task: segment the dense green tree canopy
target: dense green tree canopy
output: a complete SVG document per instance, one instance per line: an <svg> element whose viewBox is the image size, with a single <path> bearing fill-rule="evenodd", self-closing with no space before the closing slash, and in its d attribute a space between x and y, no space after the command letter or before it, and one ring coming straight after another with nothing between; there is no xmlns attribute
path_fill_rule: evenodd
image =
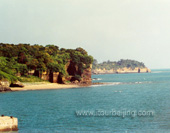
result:
<svg viewBox="0 0 170 133"><path fill-rule="evenodd" d="M65 65L70 61L74 63L75 65L79 66L81 70L82 70L88 67L93 61L93 57L88 55L86 51L82 48L72 49L65 49L63 48L59 49L59 47L55 45L48 45L44 46L36 44L35 45L25 44L20 44L16 45L12 44L6 44L0 43L0 72L15 76L17 74L15 73L20 73L22 75L27 75L27 74L29 70L33 70L37 71L41 73L44 71L59 72L63 75L66 75L67 73L65 70ZM1 79L3 76L1 75Z"/></svg>

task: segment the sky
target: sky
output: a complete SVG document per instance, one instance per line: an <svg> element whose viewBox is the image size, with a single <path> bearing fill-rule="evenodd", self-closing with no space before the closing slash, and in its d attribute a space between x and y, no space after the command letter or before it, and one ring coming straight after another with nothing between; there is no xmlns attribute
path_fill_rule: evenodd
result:
<svg viewBox="0 0 170 133"><path fill-rule="evenodd" d="M11 43L16 44L20 43L48 45L49 44L54 44L62 48L70 48L74 49L78 47L82 47L99 62L110 60L111 61L117 61L121 59L133 59L144 63L148 67L152 69L165 68L170 68L170 0L0 0L0 43Z"/></svg>

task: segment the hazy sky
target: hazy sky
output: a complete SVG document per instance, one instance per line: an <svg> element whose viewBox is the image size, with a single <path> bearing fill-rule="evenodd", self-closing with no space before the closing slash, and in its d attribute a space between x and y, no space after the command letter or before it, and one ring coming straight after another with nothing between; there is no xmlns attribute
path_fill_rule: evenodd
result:
<svg viewBox="0 0 170 133"><path fill-rule="evenodd" d="M12 43L16 44L21 43L40 44L44 45L49 44L55 44L60 47L69 48L74 48L81 47L88 51L88 53L98 60L100 62L106 60L116 61L120 59L134 59L143 62L150 68L170 68L170 0L0 0L0 42L5 43Z"/></svg>

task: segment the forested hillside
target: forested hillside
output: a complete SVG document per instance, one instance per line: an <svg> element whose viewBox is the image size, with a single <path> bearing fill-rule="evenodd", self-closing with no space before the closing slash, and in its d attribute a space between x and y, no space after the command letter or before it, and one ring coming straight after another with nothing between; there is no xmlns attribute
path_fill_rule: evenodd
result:
<svg viewBox="0 0 170 133"><path fill-rule="evenodd" d="M59 72L60 77L69 77L70 75L76 79L81 80L81 75L86 68L89 68L93 61L93 57L88 55L88 54L83 48L69 49L59 48L58 46L54 45L48 45L44 46L40 45L20 44L16 45L12 44L5 44L1 43L0 46L0 79L7 79L11 82L22 79L17 77L18 73L21 77L29 77L28 72L32 70L34 70L35 71L34 76L38 76L38 74L40 74L44 72L48 72L50 73L55 72ZM72 67L77 68L75 72L67 71L66 65L71 62Z"/></svg>

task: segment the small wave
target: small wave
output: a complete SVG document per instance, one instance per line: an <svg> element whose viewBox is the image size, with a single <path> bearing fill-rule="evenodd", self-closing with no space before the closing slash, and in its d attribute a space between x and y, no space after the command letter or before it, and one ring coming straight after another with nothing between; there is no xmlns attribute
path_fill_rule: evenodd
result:
<svg viewBox="0 0 170 133"><path fill-rule="evenodd" d="M94 78L91 80L103 80L100 78Z"/></svg>
<svg viewBox="0 0 170 133"><path fill-rule="evenodd" d="M104 84L99 84L101 85L93 85L90 87L95 87L104 86Z"/></svg>
<svg viewBox="0 0 170 133"><path fill-rule="evenodd" d="M91 86L93 87L104 86L117 85L123 83L121 82L106 82L102 84L97 84Z"/></svg>
<svg viewBox="0 0 170 133"><path fill-rule="evenodd" d="M107 83L107 85L116 85L123 84L123 82L111 82Z"/></svg>
<svg viewBox="0 0 170 133"><path fill-rule="evenodd" d="M145 82L143 82L135 82L135 84L141 84Z"/></svg>
<svg viewBox="0 0 170 133"><path fill-rule="evenodd" d="M150 81L145 81L143 82L106 82L102 84L92 85L92 87L104 86L108 86L121 85L125 85L128 84L126 85L130 84L128 85L139 84L149 84L154 82Z"/></svg>
<svg viewBox="0 0 170 133"><path fill-rule="evenodd" d="M170 71L153 71L150 73L169 73Z"/></svg>
<svg viewBox="0 0 170 133"><path fill-rule="evenodd" d="M106 85L116 85L129 84L149 84L153 82L149 81L145 81L143 82L113 82L105 84Z"/></svg>
<svg viewBox="0 0 170 133"><path fill-rule="evenodd" d="M153 82L149 81L145 81L143 82L128 82L124 84L148 84Z"/></svg>
<svg viewBox="0 0 170 133"><path fill-rule="evenodd" d="M122 91L121 91L115 91L113 92L122 93Z"/></svg>
<svg viewBox="0 0 170 133"><path fill-rule="evenodd" d="M154 72L150 72L153 73L163 73L165 71L152 71Z"/></svg>

